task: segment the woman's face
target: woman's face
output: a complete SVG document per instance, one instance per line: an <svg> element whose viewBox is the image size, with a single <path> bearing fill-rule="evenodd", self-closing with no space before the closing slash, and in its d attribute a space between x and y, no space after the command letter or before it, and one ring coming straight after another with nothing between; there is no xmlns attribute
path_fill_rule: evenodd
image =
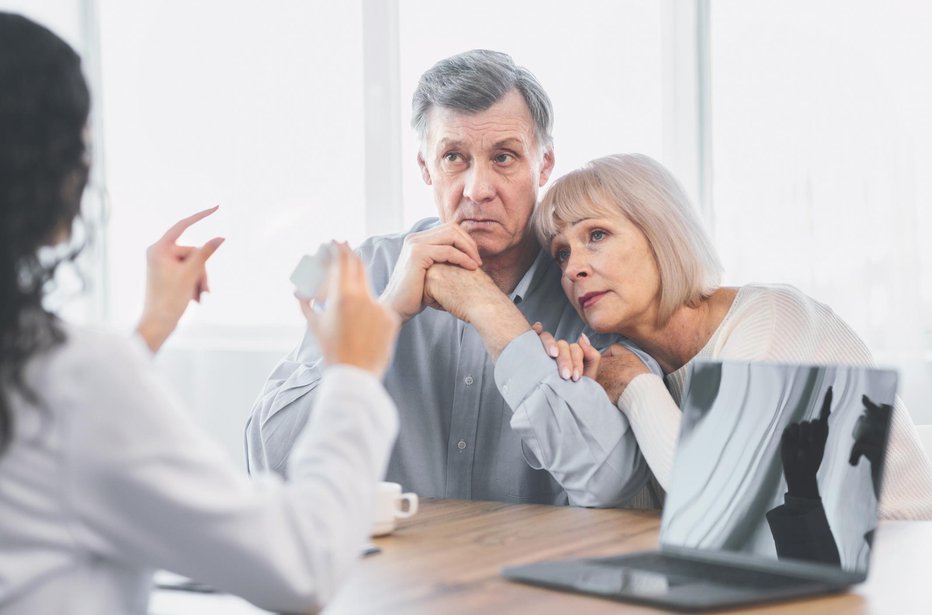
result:
<svg viewBox="0 0 932 615"><path fill-rule="evenodd" d="M660 278L653 253L643 233L620 212L606 214L604 207L593 207L594 216L567 223L551 241L550 250L563 272L561 283L567 296L585 322L597 332L612 332L630 335L646 327L655 327L659 302Z"/></svg>

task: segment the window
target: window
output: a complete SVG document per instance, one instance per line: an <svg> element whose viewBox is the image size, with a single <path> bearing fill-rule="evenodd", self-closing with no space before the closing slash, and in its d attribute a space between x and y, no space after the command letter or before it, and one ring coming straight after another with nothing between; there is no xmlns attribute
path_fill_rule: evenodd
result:
<svg viewBox="0 0 932 615"><path fill-rule="evenodd" d="M711 52L713 187L715 234L730 283L787 282L833 307L866 341L880 364L901 368L901 393L917 422L932 422L932 389L929 364L932 337L932 226L932 118L932 82L926 61L932 54L927 24L932 23L932 7L903 0L884 3L865 1L792 0L778 5L757 0L711 2Z"/></svg>
<svg viewBox="0 0 932 615"><path fill-rule="evenodd" d="M651 0L595 1L584 3L584 9L572 10L566 2L476 0L467 4L454 4L425 0L408 0L399 3L400 105L404 127L402 138L404 225L437 214L430 192L424 185L415 159L419 143L410 125L411 98L421 74L439 60L469 49L486 48L509 53L517 64L527 67L540 81L554 102L555 178L598 156L624 152L643 152L663 160L664 132L664 83L662 15L661 4Z"/></svg>
<svg viewBox="0 0 932 615"><path fill-rule="evenodd" d="M222 209L184 239L195 244L218 234L228 238L210 265L212 294L185 319L187 327L212 328L231 342L232 329L263 328L260 336L284 327L291 346L297 341L302 321L287 278L300 256L332 237L358 242L364 237L362 98L362 40L360 3L291 2L270 4L261 1L145 2L101 1L102 101L108 183L112 203L109 236L112 321L127 327L138 317L144 288L143 249L177 218L218 203Z"/></svg>
<svg viewBox="0 0 932 615"><path fill-rule="evenodd" d="M84 52L95 93L95 191L105 186L110 215L102 250L107 276L98 276L99 315L127 330L138 316L144 290L144 248L175 219L219 202L221 211L184 239L195 244L217 234L229 237L210 265L212 294L189 315L158 361L200 419L239 457L242 420L268 371L304 329L287 277L299 257L333 236L356 244L371 233L399 230L435 213L431 192L422 182L415 159L418 144L410 123L410 98L420 74L438 60L467 49L484 47L505 51L536 75L554 100L556 177L602 154L643 151L671 167L711 223L726 269L726 283L788 282L835 308L866 339L881 363L901 368L903 396L918 422L932 422L932 241L932 142L932 81L922 61L932 56L932 41L922 27L932 19L932 8L904 0L886 3L789 0L777 6L760 0L591 0L576 7L561 0L479 0L466 4L408 0L333 2L50 0L40 3L20 1L0 3L46 23Z"/></svg>

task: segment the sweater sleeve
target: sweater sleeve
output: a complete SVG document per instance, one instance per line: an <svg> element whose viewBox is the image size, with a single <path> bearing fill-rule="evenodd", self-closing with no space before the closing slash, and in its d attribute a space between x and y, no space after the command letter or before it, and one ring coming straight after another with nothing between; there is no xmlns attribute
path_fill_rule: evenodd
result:
<svg viewBox="0 0 932 615"><path fill-rule="evenodd" d="M628 418L642 453L655 477L665 491L668 490L680 427L681 412L666 388L661 378L653 374L642 374L632 380L617 401L618 407Z"/></svg>
<svg viewBox="0 0 932 615"><path fill-rule="evenodd" d="M357 558L371 528L376 483L383 475L397 428L396 410L379 382L368 373L341 365L325 371L310 422L301 434L289 461L292 479L288 484L272 473L252 480L234 467L220 448L181 411L137 348L96 339L92 352L60 370L56 406L65 418L63 471L67 474L65 497L75 542L90 554L149 567L167 569L199 580L273 610L306 611L326 604Z"/></svg>
<svg viewBox="0 0 932 615"><path fill-rule="evenodd" d="M907 409L898 395L895 401L884 468L880 505L880 516L885 519L932 520L932 466L922 447L916 427Z"/></svg>
<svg viewBox="0 0 932 615"><path fill-rule="evenodd" d="M682 412L658 376L644 374L633 379L617 401L617 406L628 418L642 452L652 472L664 490L668 490L680 427ZM774 343L777 320L774 306L752 290L742 289L725 319L719 326L699 356L703 357L754 360L767 360L774 351Z"/></svg>
<svg viewBox="0 0 932 615"><path fill-rule="evenodd" d="M865 344L850 327L829 308L791 287L752 287L742 288L730 311L699 356L707 358L825 364L873 365L874 361ZM880 503L881 517L888 519L932 519L932 466L925 455L914 424L902 400L897 397L894 407ZM628 417L642 452L652 471L664 488L668 487L680 426L681 412L659 377L643 374L633 380L618 400L618 408Z"/></svg>

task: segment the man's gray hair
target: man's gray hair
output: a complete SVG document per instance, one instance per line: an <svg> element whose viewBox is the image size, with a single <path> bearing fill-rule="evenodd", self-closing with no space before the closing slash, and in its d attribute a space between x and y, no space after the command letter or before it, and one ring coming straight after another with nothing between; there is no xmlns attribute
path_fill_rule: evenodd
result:
<svg viewBox="0 0 932 615"><path fill-rule="evenodd" d="M549 146L552 142L553 110L551 100L534 75L524 67L517 66L508 54L489 50L479 49L461 53L438 62L421 76L412 101L412 125L422 142L426 137L429 112L433 105L467 113L478 113L491 107L514 88L523 96L535 124L539 146Z"/></svg>

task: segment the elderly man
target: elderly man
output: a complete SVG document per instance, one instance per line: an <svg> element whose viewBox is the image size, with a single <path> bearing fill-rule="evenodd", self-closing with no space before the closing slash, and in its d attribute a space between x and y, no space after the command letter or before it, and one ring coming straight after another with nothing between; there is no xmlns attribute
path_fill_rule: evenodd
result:
<svg viewBox="0 0 932 615"><path fill-rule="evenodd" d="M421 221L406 233L371 238L358 247L380 300L396 311L404 322L384 384L401 412L399 435L386 477L424 496L592 506L658 505L650 491L640 491L650 474L626 420L594 381L563 379L530 324L538 321L559 339L575 339L586 329L561 290L559 269L539 245L529 224L540 187L546 184L554 166L551 102L537 80L505 54L477 49L441 61L422 75L413 99L413 125L421 139L418 161L425 183L432 187L440 218ZM253 409L246 430L249 471L269 469L284 473L289 450L307 419L320 379L320 352L308 334L297 348L275 368Z"/></svg>

